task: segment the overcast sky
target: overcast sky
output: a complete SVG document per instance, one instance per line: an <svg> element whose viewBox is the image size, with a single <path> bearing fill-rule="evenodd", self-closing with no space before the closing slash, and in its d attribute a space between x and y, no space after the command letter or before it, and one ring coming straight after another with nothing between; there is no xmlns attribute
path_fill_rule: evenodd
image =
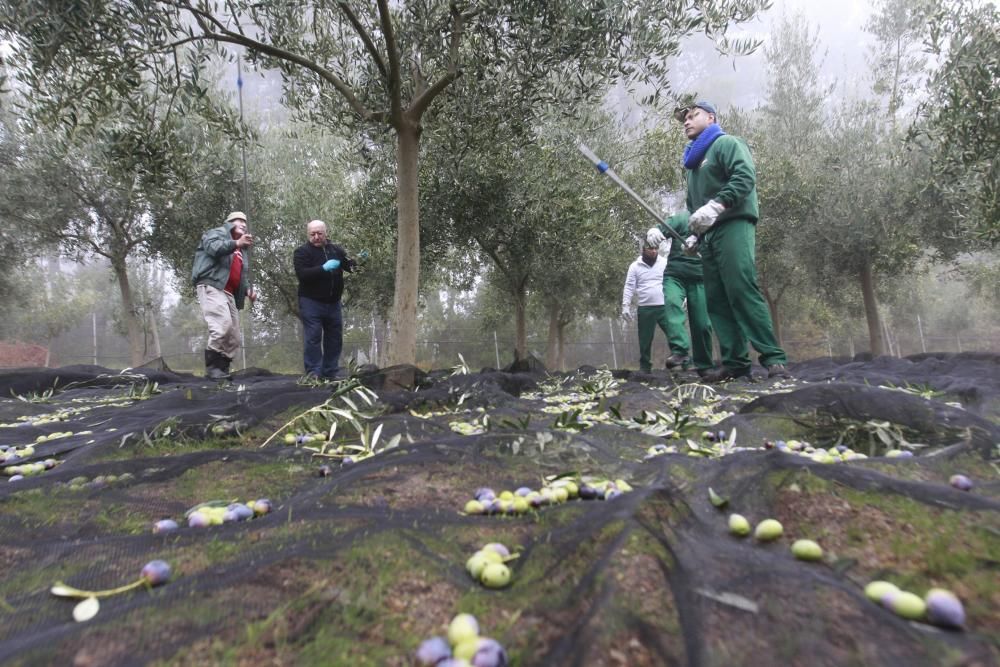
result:
<svg viewBox="0 0 1000 667"><path fill-rule="evenodd" d="M871 37L862 30L870 14L869 4L860 0L843 0L828 2L813 0L774 0L772 9L753 21L730 32L733 37L751 35L765 40L784 14L791 16L800 12L813 27L818 26L821 45L827 50L823 73L830 79L858 82L865 78L865 53ZM766 91L765 60L762 49L753 55L734 59L715 54L704 35L688 39L681 55L672 65L672 83L679 92L697 92L699 96L710 99L723 110L733 105L749 108L754 107ZM245 73L244 98L247 109L265 116L268 110L281 116L281 112L276 110L280 103L280 77L273 72L263 79L256 73ZM632 106L625 91L621 90L614 94L616 108ZM235 71L231 81L235 88Z"/></svg>
<svg viewBox="0 0 1000 667"><path fill-rule="evenodd" d="M871 13L869 4L858 0L844 0L840 2L817 2L813 0L774 0L772 9L749 23L730 30L731 37L752 37L763 40L765 44L784 16L792 17L798 14L803 15L813 32L818 29L819 51L824 79L856 87L866 87L867 77L866 53L872 39L863 29ZM766 92L766 60L763 47L752 55L736 58L720 55L705 35L696 35L682 43L682 53L671 65L671 84L677 93L691 94L712 101L723 113L734 105L748 110L761 102ZM644 114L636 108L629 93L620 87L611 94L612 104L617 110L630 109L628 124L638 123Z"/></svg>

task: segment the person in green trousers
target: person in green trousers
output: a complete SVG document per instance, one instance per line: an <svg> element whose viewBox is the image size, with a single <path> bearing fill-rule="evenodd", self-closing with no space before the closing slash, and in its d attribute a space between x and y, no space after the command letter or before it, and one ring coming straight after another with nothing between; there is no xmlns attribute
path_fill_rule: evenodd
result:
<svg viewBox="0 0 1000 667"><path fill-rule="evenodd" d="M652 371L651 349L657 326L669 337L663 294L663 277L667 264L667 259L659 255L657 245L651 245L647 242L643 244L642 253L629 267L623 291L621 316L624 321L631 320L631 304L634 296L638 301L637 322L640 356L640 370L644 372Z"/></svg>
<svg viewBox="0 0 1000 667"><path fill-rule="evenodd" d="M717 123L716 109L710 102L700 101L692 106L676 110L675 116L683 125L685 134L691 143L686 147L683 162L686 174L690 232L699 237L698 247L702 260L707 308L713 328L720 344L722 367L705 375L705 381L716 382L751 376L751 363L747 347L748 341L759 354L759 362L768 370L768 377L790 377L786 367L787 359L776 338L768 308L757 282L755 267L755 226L759 218L755 167L748 147L742 139L726 134Z"/></svg>
<svg viewBox="0 0 1000 667"><path fill-rule="evenodd" d="M707 308L703 280L703 271L700 257L685 252L681 243L673 239L670 246L667 265L663 281L663 290L668 328L668 339L671 353L666 362L667 369L687 369L692 361L698 374L703 376L713 369L712 350L712 330ZM688 226L689 212L683 211L672 216L647 232L647 244L658 246L668 240L668 225L682 237L688 237L691 233ZM689 326L685 326L686 318Z"/></svg>

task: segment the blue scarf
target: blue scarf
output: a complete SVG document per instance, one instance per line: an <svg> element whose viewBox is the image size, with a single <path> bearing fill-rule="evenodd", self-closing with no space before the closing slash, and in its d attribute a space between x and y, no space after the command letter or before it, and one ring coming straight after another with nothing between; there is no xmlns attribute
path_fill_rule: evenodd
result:
<svg viewBox="0 0 1000 667"><path fill-rule="evenodd" d="M695 169L700 165L705 155L712 144L717 138L726 134L717 123L712 123L705 128L694 141L688 144L684 151L683 166L687 169Z"/></svg>

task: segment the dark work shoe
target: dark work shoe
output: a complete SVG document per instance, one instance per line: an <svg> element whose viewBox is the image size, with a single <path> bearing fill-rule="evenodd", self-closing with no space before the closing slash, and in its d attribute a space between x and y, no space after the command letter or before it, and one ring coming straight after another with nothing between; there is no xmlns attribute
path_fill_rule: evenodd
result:
<svg viewBox="0 0 1000 667"><path fill-rule="evenodd" d="M708 383L716 383L725 382L741 378L751 378L751 367L738 368L724 367L706 372L702 375L702 379Z"/></svg>
<svg viewBox="0 0 1000 667"><path fill-rule="evenodd" d="M789 379L792 377L784 364L775 364L767 367L769 379L774 378L782 378Z"/></svg>
<svg viewBox="0 0 1000 667"><path fill-rule="evenodd" d="M205 358L205 369L206 367L205 377L212 380L227 380L231 378L227 371L229 359L217 351L206 348L204 352Z"/></svg>
<svg viewBox="0 0 1000 667"><path fill-rule="evenodd" d="M680 368L686 368L689 364L689 358L685 355L672 354L665 360L665 368L668 370L672 370Z"/></svg>

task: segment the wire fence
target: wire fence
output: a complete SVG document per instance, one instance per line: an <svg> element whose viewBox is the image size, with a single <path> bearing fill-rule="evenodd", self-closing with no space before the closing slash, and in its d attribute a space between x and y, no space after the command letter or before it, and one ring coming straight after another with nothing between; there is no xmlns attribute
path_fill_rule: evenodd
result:
<svg viewBox="0 0 1000 667"><path fill-rule="evenodd" d="M421 339L417 340L417 364L425 369L454 367L462 362L476 370L483 367L502 368L514 361L514 343L509 337L493 332L472 337L452 336ZM587 365L617 368L634 368L638 366L638 342L636 328L615 326L608 326L608 336L600 339L565 341L564 346L565 370ZM1000 337L949 335L887 337L887 352L901 357L923 352L954 353L974 351L1000 353ZM302 346L300 338L290 337L272 342L251 342L245 347L246 367L258 367L281 373L299 373L302 368ZM791 361L825 357L852 357L868 351L868 338L823 336L819 337L783 339L782 343ZM96 354L55 354L49 363L53 367L76 364L93 364L119 370L131 365L126 343ZM345 336L342 363L350 359L358 363L379 363L373 356L384 342L365 335L368 331L361 329ZM177 371L202 372L204 359L202 350L175 349L163 350L161 358L168 367ZM661 367L669 353L664 336L657 334L653 347L653 367ZM528 352L545 361L546 340L538 336L528 336ZM9 359L0 360L0 367L41 365L37 362L13 363ZM244 369L242 353L233 365L234 370Z"/></svg>

